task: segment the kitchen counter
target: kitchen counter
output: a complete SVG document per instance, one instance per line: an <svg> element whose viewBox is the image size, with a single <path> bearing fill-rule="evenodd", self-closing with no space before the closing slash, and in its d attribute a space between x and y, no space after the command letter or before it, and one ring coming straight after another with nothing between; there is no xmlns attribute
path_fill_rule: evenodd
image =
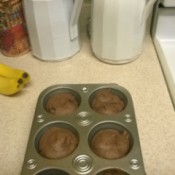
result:
<svg viewBox="0 0 175 175"><path fill-rule="evenodd" d="M19 94L10 97L0 95L0 151L0 175L20 175L29 135L33 118L37 100L40 93L47 87L55 84L104 83L116 83L126 88L130 93L133 99L137 121L145 167L147 175L174 175L175 169L175 114L162 71L155 51L151 39L149 35L146 36L144 49L142 55L137 59L130 63L122 65L112 65L104 63L98 60L92 53L89 41L85 34L82 34L81 39L81 51L72 58L61 62L44 62L35 58L29 53L23 56L10 58L0 55L0 62L10 65L14 67L23 69L30 73L31 77L31 81Z"/></svg>

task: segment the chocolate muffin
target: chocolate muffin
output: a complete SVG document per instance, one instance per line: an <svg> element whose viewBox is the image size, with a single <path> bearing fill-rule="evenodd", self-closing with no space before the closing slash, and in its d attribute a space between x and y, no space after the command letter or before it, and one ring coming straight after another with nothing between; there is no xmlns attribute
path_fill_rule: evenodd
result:
<svg viewBox="0 0 175 175"><path fill-rule="evenodd" d="M111 160L114 159L118 159L123 157L128 153L129 149L129 135L127 131L121 132L118 131L114 129L105 129L98 131L93 137L91 141L90 146L93 152L100 157Z"/></svg>
<svg viewBox="0 0 175 175"><path fill-rule="evenodd" d="M50 128L44 133L39 141L38 150L40 154L41 155L46 158L51 159L58 159L63 158L69 155L75 150L78 145L78 139L70 130L62 128L55 127L51 127L53 128Z"/></svg>
<svg viewBox="0 0 175 175"><path fill-rule="evenodd" d="M110 115L118 113L122 111L124 111L123 110L125 106L124 101L120 99L117 95L113 93L111 89L107 88L108 89L104 89L97 91L93 99L92 98L91 106L93 110L101 114Z"/></svg>
<svg viewBox="0 0 175 175"><path fill-rule="evenodd" d="M79 105L77 100L75 96L70 93L64 92L65 93L60 93L52 96L47 100L46 105L45 107L48 112L54 115L60 116L72 113L73 112L77 109Z"/></svg>

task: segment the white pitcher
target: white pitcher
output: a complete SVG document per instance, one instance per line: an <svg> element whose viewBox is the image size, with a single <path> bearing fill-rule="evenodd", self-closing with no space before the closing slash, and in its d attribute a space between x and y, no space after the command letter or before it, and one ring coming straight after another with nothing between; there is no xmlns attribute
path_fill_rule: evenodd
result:
<svg viewBox="0 0 175 175"><path fill-rule="evenodd" d="M79 51L80 47L78 29L78 20L83 0L23 0L24 10L27 27L33 55L42 60L52 61L57 60L61 60L69 58Z"/></svg>
<svg viewBox="0 0 175 175"><path fill-rule="evenodd" d="M91 41L92 49L95 55L100 59L105 62L115 64L120 64L129 62L135 59L141 54L143 47L146 25L146 20L149 15L154 4L156 0L148 0L150 1L144 0L92 0L92 20L91 37L92 35Z"/></svg>

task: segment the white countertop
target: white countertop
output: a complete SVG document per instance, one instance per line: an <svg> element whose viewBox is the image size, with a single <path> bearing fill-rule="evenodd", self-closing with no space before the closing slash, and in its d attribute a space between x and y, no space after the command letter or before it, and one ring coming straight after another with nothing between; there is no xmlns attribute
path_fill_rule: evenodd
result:
<svg viewBox="0 0 175 175"><path fill-rule="evenodd" d="M123 65L112 65L104 63L95 58L91 50L89 41L85 35L82 35L81 51L71 59L61 62L42 62L35 58L29 53L23 56L14 58L6 57L2 55L0 57L0 62L10 65L14 67L23 69L29 72L31 76L31 82L17 95L10 97L0 95L0 151L0 166L1 168L0 175L20 175L27 144L36 105L37 99L42 90L54 84L91 83L116 83L126 88L130 93L133 99L137 121L145 167L147 175L174 175L175 169L175 114L167 88L158 59L151 40L150 36L146 37L145 47L141 56L131 63Z"/></svg>

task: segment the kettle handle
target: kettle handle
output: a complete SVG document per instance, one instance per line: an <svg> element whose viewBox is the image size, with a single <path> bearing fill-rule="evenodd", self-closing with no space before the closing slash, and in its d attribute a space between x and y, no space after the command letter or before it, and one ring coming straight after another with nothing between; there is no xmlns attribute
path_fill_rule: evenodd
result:
<svg viewBox="0 0 175 175"><path fill-rule="evenodd" d="M69 23L70 27L70 39L73 40L78 37L78 27L77 25L79 17L81 11L82 3L83 5L83 0L74 0L74 5L72 11L72 13L70 19L70 25Z"/></svg>
<svg viewBox="0 0 175 175"><path fill-rule="evenodd" d="M149 0L146 5L143 12L142 17L142 23L144 23L147 19L150 14L154 4L157 0Z"/></svg>

